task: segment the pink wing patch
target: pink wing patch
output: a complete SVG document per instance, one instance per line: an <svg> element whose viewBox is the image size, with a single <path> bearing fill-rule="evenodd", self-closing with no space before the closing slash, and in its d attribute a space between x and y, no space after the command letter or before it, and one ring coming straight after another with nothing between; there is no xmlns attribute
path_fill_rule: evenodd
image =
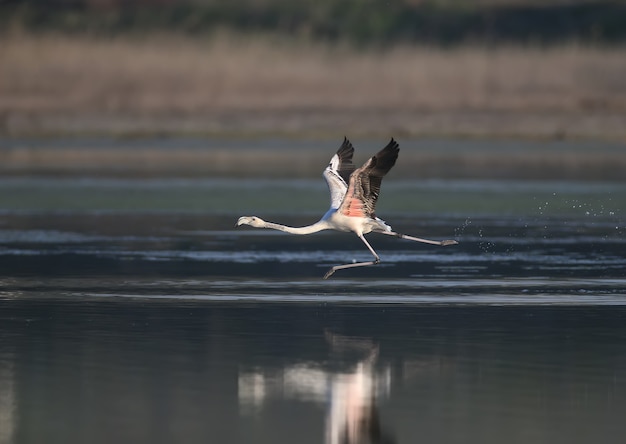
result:
<svg viewBox="0 0 626 444"><path fill-rule="evenodd" d="M351 217L365 217L365 213L363 207L363 203L359 198L352 197L346 200L342 206L341 212L346 216Z"/></svg>

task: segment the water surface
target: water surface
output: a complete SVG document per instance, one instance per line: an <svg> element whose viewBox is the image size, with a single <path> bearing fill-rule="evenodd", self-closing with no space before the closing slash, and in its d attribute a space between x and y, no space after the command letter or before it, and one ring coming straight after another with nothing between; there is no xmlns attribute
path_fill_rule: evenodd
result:
<svg viewBox="0 0 626 444"><path fill-rule="evenodd" d="M315 222L329 205L324 181L292 180L164 179L11 178L0 181L3 213L0 223L0 274L6 278L0 291L6 294L44 294L54 289L68 296L106 295L154 297L184 296L198 298L264 298L302 301L322 297L326 302L349 298L405 302L425 301L515 303L623 303L626 255L626 230L622 210L626 196L623 184L530 182L424 181L390 183L381 197L379 213L397 231L433 239L457 239L459 246L437 247L370 234L369 239L382 258L381 266L340 271L328 283L319 279L331 265L371 259L370 253L356 236L344 233L322 233L310 236L294 236L275 231L233 227L238 215L253 214L274 221L296 226Z"/></svg>
<svg viewBox="0 0 626 444"><path fill-rule="evenodd" d="M328 201L324 182L303 180L151 179L17 177L0 181L0 443L60 442L389 443L439 442L458 443L544 442L557 443L621 442L626 432L626 285L625 188L621 184L556 182L412 181L390 182L382 193L379 214L399 232L437 239L455 238L460 244L449 248L424 245L373 234L368 237L384 263L375 267L339 271L328 282L320 278L331 265L369 259L369 252L353 234L327 233L306 237L233 226L239 214L253 214L292 225L312 224L324 211Z"/></svg>
<svg viewBox="0 0 626 444"><path fill-rule="evenodd" d="M623 307L451 306L285 303L210 302L184 299L167 300L63 298L50 294L44 299L0 300L2 344L0 373L2 442L187 442L276 443L399 442L499 443L503 442L620 443L626 430L623 420L626 409L626 311Z"/></svg>

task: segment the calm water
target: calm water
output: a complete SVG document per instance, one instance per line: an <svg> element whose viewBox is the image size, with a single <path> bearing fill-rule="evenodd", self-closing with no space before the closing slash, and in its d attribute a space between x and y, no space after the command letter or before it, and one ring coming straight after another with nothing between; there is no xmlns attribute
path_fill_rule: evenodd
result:
<svg viewBox="0 0 626 444"><path fill-rule="evenodd" d="M182 179L157 180L4 178L0 186L0 443L164 442L283 443L383 443L622 442L626 427L626 226L623 212L626 188L618 184L482 182L389 182L381 195L380 215L398 231L423 237L458 239L460 245L442 248L373 235L368 237L384 262L380 266L340 271L328 282L320 278L331 265L370 259L359 239L349 234L326 234L304 237L233 227L238 215L252 214L293 225L312 223L324 212L327 199L323 181L253 181Z"/></svg>

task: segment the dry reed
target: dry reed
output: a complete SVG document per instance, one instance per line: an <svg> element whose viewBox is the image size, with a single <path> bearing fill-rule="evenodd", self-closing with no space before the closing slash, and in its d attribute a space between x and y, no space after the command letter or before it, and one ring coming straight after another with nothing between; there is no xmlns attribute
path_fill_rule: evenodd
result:
<svg viewBox="0 0 626 444"><path fill-rule="evenodd" d="M541 135L543 118L548 118L549 131L567 130L568 122L581 128L594 118L593 131L603 131L605 122L596 115L606 116L611 131L622 128L626 111L626 59L622 48L595 48L570 45L546 49L514 47L467 47L445 50L426 47L397 47L384 51L355 51L345 47L332 47L259 38L254 39L219 38L205 41L166 36L138 39L96 39L55 36L8 35L3 37L0 46L0 121L4 120L4 130L19 127L22 117L45 119L61 115L79 121L87 116L122 116L126 119L165 119L195 115L220 116L255 115L258 120L276 113L278 122L265 122L268 129L290 123L284 116L313 114L334 115L338 125L350 127L352 114L355 119L370 115L372 120L383 118L386 112L423 117L424 113L443 113L444 117L429 126L434 132L446 132L464 126L464 117L473 127L482 112L488 116L513 113L532 123ZM399 126L411 133L411 122L402 123L400 118ZM216 131L224 128L217 117L212 120ZM574 116L554 122L554 115Z"/></svg>

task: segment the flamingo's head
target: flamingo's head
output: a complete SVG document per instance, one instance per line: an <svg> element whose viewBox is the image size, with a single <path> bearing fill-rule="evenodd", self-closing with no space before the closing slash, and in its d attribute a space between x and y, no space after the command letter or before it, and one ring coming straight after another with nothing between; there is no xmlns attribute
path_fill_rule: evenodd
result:
<svg viewBox="0 0 626 444"><path fill-rule="evenodd" d="M244 225L248 225L259 228L263 228L264 227L265 221L255 216L243 216L238 219L236 226Z"/></svg>

